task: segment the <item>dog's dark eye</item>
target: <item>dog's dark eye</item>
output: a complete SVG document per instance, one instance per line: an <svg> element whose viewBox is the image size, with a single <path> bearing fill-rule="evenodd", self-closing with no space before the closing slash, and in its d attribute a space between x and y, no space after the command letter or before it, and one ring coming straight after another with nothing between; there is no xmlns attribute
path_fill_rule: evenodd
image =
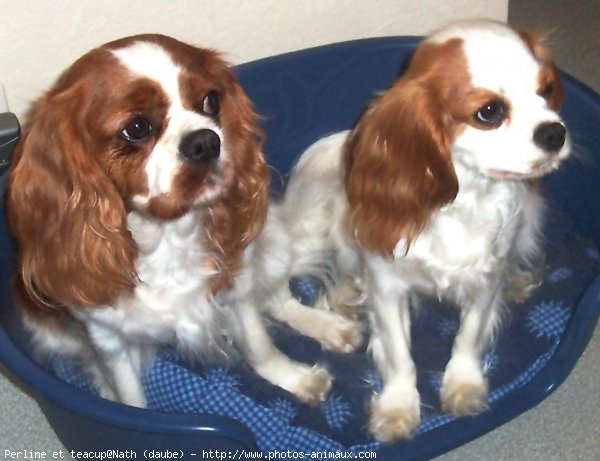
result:
<svg viewBox="0 0 600 461"><path fill-rule="evenodd" d="M475 113L474 118L475 121L483 125L490 126L500 125L506 116L506 107L504 103L500 100L494 100L488 102L484 105Z"/></svg>
<svg viewBox="0 0 600 461"><path fill-rule="evenodd" d="M150 136L153 131L153 127L151 122L147 119L140 115L138 115L130 121L127 124L120 133L123 138L128 141L133 142L139 142L144 140Z"/></svg>
<svg viewBox="0 0 600 461"><path fill-rule="evenodd" d="M206 115L214 117L220 113L220 96L217 90L212 90L214 91L209 91L203 100L200 108L200 112Z"/></svg>
<svg viewBox="0 0 600 461"><path fill-rule="evenodd" d="M553 82L549 82L542 88L539 94L544 98L547 99L551 97L554 91L554 84Z"/></svg>

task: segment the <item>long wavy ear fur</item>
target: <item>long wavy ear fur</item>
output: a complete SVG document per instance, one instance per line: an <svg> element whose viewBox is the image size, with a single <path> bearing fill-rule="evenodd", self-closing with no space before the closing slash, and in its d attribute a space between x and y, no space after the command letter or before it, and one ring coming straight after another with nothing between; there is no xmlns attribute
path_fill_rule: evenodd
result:
<svg viewBox="0 0 600 461"><path fill-rule="evenodd" d="M350 232L362 247L386 257L392 257L399 242L403 242L405 252L426 225L432 213L455 198L458 190L458 181L451 161L449 123L444 119L443 110L433 94L421 83L411 80L399 80L367 110L350 136L345 146L345 183L349 204L348 224Z"/></svg>
<svg viewBox="0 0 600 461"><path fill-rule="evenodd" d="M127 229L125 208L118 192L93 158L93 153L86 150L85 131L81 106L86 99L82 92L84 88L72 87L57 93L48 93L32 111L28 131L17 148L10 178L7 203L9 224L18 248L19 258L15 286L21 298L26 297L30 307L62 309L77 306L94 306L111 303L123 293L133 289L136 280L134 265L137 249Z"/></svg>
<svg viewBox="0 0 600 461"><path fill-rule="evenodd" d="M268 207L268 195L269 183L268 166L262 151L263 134L259 127L257 117L248 98L231 70L224 66L221 78L227 88L226 95L222 102L221 119L234 161L234 180L225 196L214 206L206 224L213 251L220 255L224 266L220 268L219 274L212 282L211 286L213 293L232 286L234 278L241 267L244 249L254 240L263 227Z"/></svg>

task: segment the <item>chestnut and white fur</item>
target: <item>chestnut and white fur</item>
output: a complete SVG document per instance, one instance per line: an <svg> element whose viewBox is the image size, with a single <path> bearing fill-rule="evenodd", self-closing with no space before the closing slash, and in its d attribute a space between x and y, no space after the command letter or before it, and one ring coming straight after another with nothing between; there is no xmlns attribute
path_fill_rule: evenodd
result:
<svg viewBox="0 0 600 461"><path fill-rule="evenodd" d="M272 246L285 248L287 235L278 233L278 221L261 234L268 211L268 168L261 150L262 134L249 101L230 68L215 51L196 48L162 35L144 35L120 39L93 50L76 61L32 109L28 128L15 153L7 200L9 223L19 252L14 293L38 354L62 354L77 360L90 374L104 397L141 408L147 405L141 381L142 371L159 347L172 346L192 358L208 362L227 361L239 352L259 375L312 405L324 400L332 381L325 367L300 364L283 355L271 342L259 306L269 306L270 282L287 275L287 255L269 251ZM331 335L345 335L345 329L336 322L329 327ZM346 346L339 341L329 346L343 350Z"/></svg>
<svg viewBox="0 0 600 461"><path fill-rule="evenodd" d="M540 256L540 230L543 208L537 185L540 177L556 169L569 154L570 146L567 131L557 111L563 98L559 74L542 42L530 32L518 32L502 24L484 20L457 22L431 35L418 46L404 75L371 103L353 130L321 139L303 154L294 169L282 204L298 260L314 258L314 253L331 254L343 281L364 276L372 329L370 349L383 381L383 388L370 402L369 431L380 441L388 442L412 436L420 420L420 398L416 385L416 369L410 353L410 300L416 293L448 300L459 306L461 322L442 381L441 398L444 410L458 416L475 414L485 409L489 387L480 361L496 330L510 291L525 297L535 285L535 268Z"/></svg>

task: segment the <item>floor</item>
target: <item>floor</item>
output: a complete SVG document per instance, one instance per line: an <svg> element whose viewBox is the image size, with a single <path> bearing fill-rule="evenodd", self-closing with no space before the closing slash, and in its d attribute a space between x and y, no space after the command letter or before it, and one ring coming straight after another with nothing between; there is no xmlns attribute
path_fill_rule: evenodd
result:
<svg viewBox="0 0 600 461"><path fill-rule="evenodd" d="M598 393L600 378L600 327L596 329L588 347L570 376L560 388L540 405L507 424L482 437L439 458L440 461L495 460L535 461L540 460L587 460L600 459L600 398ZM600 92L600 48L596 42L600 29L600 0L573 1L569 0L511 0L509 22L518 27L526 27L545 32L550 32L549 41L560 67ZM46 421L35 402L19 389L5 370L0 368L0 459L5 459L5 449L47 451L49 457L63 448Z"/></svg>

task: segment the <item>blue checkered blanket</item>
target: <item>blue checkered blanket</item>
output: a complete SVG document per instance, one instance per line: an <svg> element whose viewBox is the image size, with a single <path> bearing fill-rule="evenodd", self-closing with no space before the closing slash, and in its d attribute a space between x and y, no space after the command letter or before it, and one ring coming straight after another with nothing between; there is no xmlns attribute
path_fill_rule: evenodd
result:
<svg viewBox="0 0 600 461"><path fill-rule="evenodd" d="M347 355L323 351L315 341L303 337L281 325L273 324L271 329L277 345L292 358L310 363L319 362L325 363L336 378L331 394L321 406L312 408L302 404L283 390L259 378L242 364L229 368L207 368L191 363L171 351L162 351L144 376L144 384L150 408L168 412L202 413L228 416L240 421L252 431L260 448L265 451L279 450L308 451L371 451L381 447L366 431L368 402L373 392L380 389L381 383L373 362L364 349ZM545 225L546 272L543 284L526 303L512 306L510 319L505 323L493 347L484 357L484 368L490 382L489 403L496 402L527 383L542 370L555 353L581 294L600 270L600 255L592 243L580 237L568 220L560 212L553 212ZM418 431L423 433L451 422L454 418L440 411L439 391L442 373L450 355L452 342L459 324L457 313L447 306L440 306L436 300L425 300L414 317L412 327L413 353L418 369L418 386L422 400L422 421ZM54 373L76 386L94 392L86 378L65 361L57 359L53 364ZM318 286L312 279L294 280L292 287L305 301L314 301L318 293Z"/></svg>

